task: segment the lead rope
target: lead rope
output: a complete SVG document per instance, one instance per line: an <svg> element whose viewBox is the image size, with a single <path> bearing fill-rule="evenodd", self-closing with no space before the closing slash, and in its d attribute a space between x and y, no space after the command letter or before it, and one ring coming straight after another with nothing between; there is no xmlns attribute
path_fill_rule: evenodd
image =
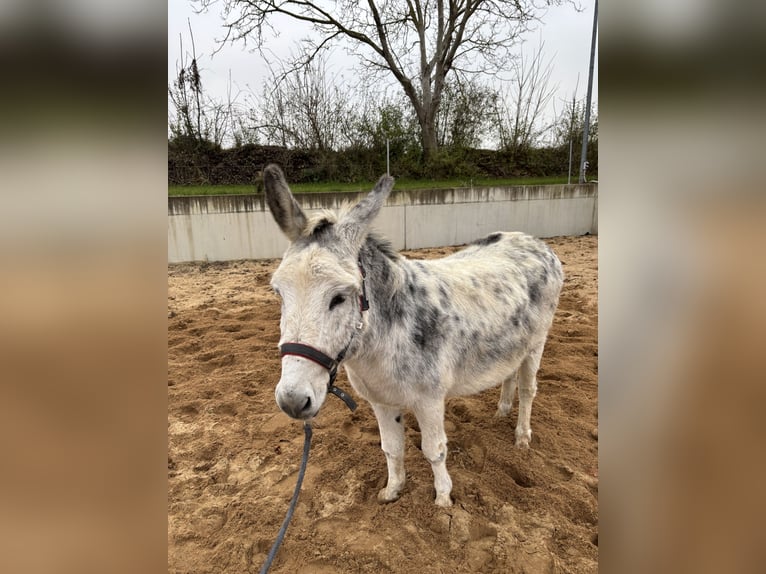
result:
<svg viewBox="0 0 766 574"><path fill-rule="evenodd" d="M276 539L269 552L266 561L260 571L260 574L266 574L268 571L275 556L278 551L287 529L295 509L305 473L309 454L312 435L312 427L308 421L304 421L304 428L305 436L304 445L300 468L294 492L286 515ZM353 412L357 406L352 398L333 384L335 378L331 372L330 386L329 391L339 397L348 407Z"/></svg>
<svg viewBox="0 0 766 574"><path fill-rule="evenodd" d="M302 458L298 476L292 499L289 506L286 516L278 533L277 537L268 554L266 561L260 571L260 574L266 574L268 571L279 549L295 509L305 473L308 459L312 435L312 429L309 422L305 420L304 425L305 438Z"/></svg>

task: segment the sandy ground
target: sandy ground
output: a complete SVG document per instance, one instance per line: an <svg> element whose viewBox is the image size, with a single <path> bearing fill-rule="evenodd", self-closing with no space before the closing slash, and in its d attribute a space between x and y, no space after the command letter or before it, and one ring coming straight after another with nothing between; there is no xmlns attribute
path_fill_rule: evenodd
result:
<svg viewBox="0 0 766 574"><path fill-rule="evenodd" d="M469 398L451 399L447 404L446 427L449 440L448 468L453 479L453 508L435 508L431 469L419 450L420 437L415 418L405 416L407 484L399 501L384 506L376 502L376 492L386 484L386 466L372 409L362 399L353 415L337 398L329 397L317 419L307 473L294 517L271 573L324 573L595 572L598 566L597 237L587 236L548 239L564 264L566 282L538 375L538 393L532 412L533 441L529 451L514 448L515 406L510 419L494 419L499 388ZM168 564L170 573L258 572L283 520L295 484L303 442L302 426L279 411L273 393L280 374L278 342L280 306L267 285L277 260L169 266L168 323ZM456 247L406 252L413 258L436 257L455 251ZM344 373L339 374L338 385L351 391Z"/></svg>

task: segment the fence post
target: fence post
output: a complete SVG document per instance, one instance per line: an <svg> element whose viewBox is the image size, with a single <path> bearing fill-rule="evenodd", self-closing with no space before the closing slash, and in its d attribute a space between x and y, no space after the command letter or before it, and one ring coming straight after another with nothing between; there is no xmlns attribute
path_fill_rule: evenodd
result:
<svg viewBox="0 0 766 574"><path fill-rule="evenodd" d="M585 183L586 179L587 159L587 152L589 132L590 110L591 104L593 77L594 59L596 42L598 15L598 0L595 0L593 26L591 42L590 60L589 67L589 75L583 134L582 150L581 155L579 183Z"/></svg>

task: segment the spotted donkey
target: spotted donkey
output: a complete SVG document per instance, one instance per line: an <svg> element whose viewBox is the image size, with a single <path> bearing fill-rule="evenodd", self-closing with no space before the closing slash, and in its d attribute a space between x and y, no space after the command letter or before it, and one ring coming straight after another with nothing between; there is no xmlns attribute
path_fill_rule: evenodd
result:
<svg viewBox="0 0 766 574"><path fill-rule="evenodd" d="M508 416L518 385L519 413L515 433L517 447L529 447L531 405L536 392L536 375L563 281L562 267L556 255L542 242L522 233L492 233L444 259L411 261L396 253L389 242L368 229L393 187L394 179L383 175L365 199L338 214L326 211L309 218L295 201L279 167L270 164L264 171L265 194L274 219L291 242L272 278L272 286L282 300L281 323L282 374L274 395L281 410L295 419L310 419L317 414L328 394L327 370L333 370L342 359L353 390L371 403L379 426L382 447L388 464L388 483L377 495L380 502L396 501L405 483L403 410L412 410L422 432L422 452L432 465L437 506L450 506L452 482L446 468L447 440L444 429L445 398L468 395L502 384L497 416Z"/></svg>

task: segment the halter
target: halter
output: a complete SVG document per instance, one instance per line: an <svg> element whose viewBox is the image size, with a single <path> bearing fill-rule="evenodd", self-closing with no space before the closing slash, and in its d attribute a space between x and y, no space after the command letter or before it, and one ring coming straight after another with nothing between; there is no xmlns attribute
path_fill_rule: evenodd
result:
<svg viewBox="0 0 766 574"><path fill-rule="evenodd" d="M280 346L281 356L290 355L306 358L325 368L329 372L328 391L341 399L352 412L356 409L357 405L351 396L336 386L334 384L340 364L344 358L357 332L362 329L364 323L360 320L356 325L356 329L348 342L335 359L318 349L302 343L290 342L285 343ZM369 303L366 293L366 274L359 258L358 265L362 278L362 292L359 296L359 302L360 314L369 309Z"/></svg>

